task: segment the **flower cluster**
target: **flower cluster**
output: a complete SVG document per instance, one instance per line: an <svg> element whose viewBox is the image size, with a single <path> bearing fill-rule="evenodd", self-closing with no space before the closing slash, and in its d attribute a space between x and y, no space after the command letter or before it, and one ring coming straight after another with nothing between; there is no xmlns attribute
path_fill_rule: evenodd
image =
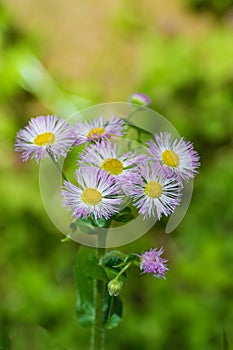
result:
<svg viewBox="0 0 233 350"><path fill-rule="evenodd" d="M119 142L119 138L124 136L131 125L125 120L115 116L108 120L101 116L89 122L79 122L73 127L61 118L54 116L40 116L30 120L29 124L17 133L15 149L21 153L24 162L31 158L35 158L37 162L46 157L50 157L55 163L60 156L65 157L71 148L83 144L82 151L79 152L75 176L77 184L73 184L65 178L61 191L64 205L71 211L74 219L110 220L122 210L124 200L131 201L131 205L137 208L139 215L142 215L144 220L154 217L159 219L172 213L181 202L183 185L194 177L200 164L198 155L191 142L176 138L171 134L163 131L159 134L151 135L151 139L146 142L143 152L138 150L122 152ZM168 270L165 264L166 260L161 258L162 250L153 249L141 255L140 269L147 273L151 273L155 276L164 278L164 274ZM150 101L149 97L138 93L130 96L129 102L135 107L135 103L143 106L149 105Z"/></svg>
<svg viewBox="0 0 233 350"><path fill-rule="evenodd" d="M120 211L120 205L124 196L132 198L132 205L136 207L139 213L145 219L156 217L160 219L162 215L169 216L181 201L183 183L194 177L199 165L199 156L193 148L193 144L182 139L176 139L169 133L160 133L147 142L144 153L138 151L122 153L119 147L113 140L117 137L123 136L127 126L124 120L113 116L109 122L101 116L91 122L78 122L73 128L63 120L55 116L39 117L32 119L27 126L17 134L16 143L16 150L21 152L23 160L27 160L31 157L37 160L52 156L55 160L61 156L65 156L71 147L85 143L86 146L77 159L77 169L75 174L77 186L68 181L64 182L62 192L65 206L71 209L74 218L86 218L92 215L95 219L102 218L107 220Z"/></svg>

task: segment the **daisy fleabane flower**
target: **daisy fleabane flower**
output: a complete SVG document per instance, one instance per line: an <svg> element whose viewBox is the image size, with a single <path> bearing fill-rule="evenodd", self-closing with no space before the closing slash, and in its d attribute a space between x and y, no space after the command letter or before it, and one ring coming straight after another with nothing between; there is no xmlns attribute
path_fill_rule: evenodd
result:
<svg viewBox="0 0 233 350"><path fill-rule="evenodd" d="M110 121L107 120L100 116L100 117L89 122L85 121L85 122L77 122L74 128L77 136L76 145L79 145L89 141L93 141L104 140L109 139L115 137L119 137L123 135L124 131L125 124L123 120L117 117L112 116Z"/></svg>
<svg viewBox="0 0 233 350"><path fill-rule="evenodd" d="M113 215L119 212L119 206L122 200L118 186L113 177L104 171L89 167L83 167L78 169L75 174L78 185L77 186L65 180L62 192L63 201L66 206L72 210L74 219L81 218L85 219L92 214L95 219L101 218L108 219Z"/></svg>
<svg viewBox="0 0 233 350"><path fill-rule="evenodd" d="M132 197L134 206L138 208L139 214L143 215L144 219L155 217L161 218L162 214L166 216L172 213L180 202L182 184L177 176L168 177L164 169L159 164L148 160L144 162L137 167L137 175L132 180L131 185L128 181L126 188L126 194Z"/></svg>
<svg viewBox="0 0 233 350"><path fill-rule="evenodd" d="M186 183L198 173L197 169L200 165L198 153L194 150L192 142L185 141L183 137L180 139L175 139L172 134L165 132L155 136L155 140L152 140L147 143L148 147L148 152L153 160L160 162L163 167L167 169L168 174L177 173Z"/></svg>
<svg viewBox="0 0 233 350"><path fill-rule="evenodd" d="M153 274L154 277L161 278L165 279L165 273L169 270L166 265L166 264L168 260L165 259L160 256L163 254L163 248L159 249L154 248L139 255L140 259L140 268L143 272L144 273Z"/></svg>
<svg viewBox="0 0 233 350"><path fill-rule="evenodd" d="M137 151L124 153L122 154L119 150L118 145L109 141L103 141L98 143L93 144L88 147L80 154L80 158L78 161L78 166L83 166L83 165L96 167L97 168L102 169L107 173L111 174L116 180L120 185L124 183L125 179L129 179L134 176L134 172L133 168L145 158L145 155L140 155Z"/></svg>
<svg viewBox="0 0 233 350"><path fill-rule="evenodd" d="M37 162L42 159L48 156L48 152L51 152L55 159L59 158L60 155L65 157L70 148L73 144L75 140L75 135L71 126L61 118L59 118L56 116L39 116L30 120L28 125L17 133L15 147L16 151L20 152L23 160L26 161L30 158L35 158Z"/></svg>

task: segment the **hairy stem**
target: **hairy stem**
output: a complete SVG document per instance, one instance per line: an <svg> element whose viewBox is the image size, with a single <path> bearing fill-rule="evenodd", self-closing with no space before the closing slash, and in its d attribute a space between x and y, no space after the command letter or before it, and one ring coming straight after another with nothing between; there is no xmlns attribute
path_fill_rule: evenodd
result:
<svg viewBox="0 0 233 350"><path fill-rule="evenodd" d="M95 280L94 283L94 291L95 319L94 324L92 330L91 346L91 350L104 350L105 332L105 330L103 322L103 303L105 291L106 285L105 287L105 282L101 280ZM99 261L101 258L105 253L105 248L101 248L97 248L97 257ZM105 241L105 237L103 237L103 233L102 231L99 235L99 244L101 247L104 245Z"/></svg>
<svg viewBox="0 0 233 350"><path fill-rule="evenodd" d="M47 152L49 156L53 162L60 173L61 173L63 180L68 181L68 180L62 169L60 165L56 160L54 157L53 153L48 149L47 148Z"/></svg>

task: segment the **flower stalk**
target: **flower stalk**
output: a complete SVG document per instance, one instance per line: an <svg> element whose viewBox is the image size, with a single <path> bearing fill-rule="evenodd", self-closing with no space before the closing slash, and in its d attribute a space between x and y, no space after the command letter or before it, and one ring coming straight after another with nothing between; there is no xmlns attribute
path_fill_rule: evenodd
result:
<svg viewBox="0 0 233 350"><path fill-rule="evenodd" d="M106 287L106 283L104 281L95 279L94 282L94 289L93 291L94 295L94 299L95 317L93 327L92 326L91 346L90 350L104 350L105 334L105 330L103 322L103 304L105 291ZM104 255L106 250L105 248L106 238L107 232L104 233L99 231L98 235L98 239L97 258L99 262Z"/></svg>
<svg viewBox="0 0 233 350"><path fill-rule="evenodd" d="M47 148L47 152L50 158L58 170L61 174L64 181L68 181L68 180L62 169L60 165L56 160L52 152L48 149Z"/></svg>
<svg viewBox="0 0 233 350"><path fill-rule="evenodd" d="M105 289L105 282L101 280L96 280L95 278L94 283L94 299L95 315L94 324L92 329L91 346L90 350L104 350L105 332L105 330L103 322L103 304ZM98 260L102 258L102 257L105 253L105 248L97 248L97 256Z"/></svg>

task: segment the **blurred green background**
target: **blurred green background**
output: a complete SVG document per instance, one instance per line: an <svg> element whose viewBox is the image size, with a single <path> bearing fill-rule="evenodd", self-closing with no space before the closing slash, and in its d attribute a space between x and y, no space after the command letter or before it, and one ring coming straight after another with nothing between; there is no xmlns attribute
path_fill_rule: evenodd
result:
<svg viewBox="0 0 233 350"><path fill-rule="evenodd" d="M0 335L6 349L10 336L13 350L65 349L69 350L88 349L90 332L79 325L75 315L76 290L73 278L73 267L78 246L75 242L61 243L62 236L49 220L40 198L38 179L38 168L35 162L22 163L13 148L16 133L32 116L56 113L65 117L77 110L97 103L123 101L134 91L146 92L153 99L152 107L172 122L180 134L193 141L201 157L202 166L196 179L192 202L183 221L175 231L168 235L164 233L164 227L161 223L139 240L122 248L126 252L140 252L154 246L164 246L170 270L165 281L139 275L137 270L131 272L123 292L124 306L124 318L120 326L107 334L106 349L137 350L220 350L223 328L227 334L229 343L233 345L233 188L232 184L233 174L233 0L169 0L157 1L115 0L89 1L39 0L5 0L0 3L0 247Z"/></svg>

